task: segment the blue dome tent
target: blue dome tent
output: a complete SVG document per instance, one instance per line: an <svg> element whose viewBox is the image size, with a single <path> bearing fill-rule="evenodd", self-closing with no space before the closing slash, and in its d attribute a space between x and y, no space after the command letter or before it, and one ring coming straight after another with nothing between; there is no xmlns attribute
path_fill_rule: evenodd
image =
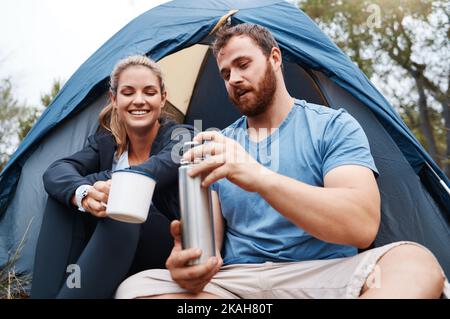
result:
<svg viewBox="0 0 450 319"><path fill-rule="evenodd" d="M54 160L73 153L82 148L88 136L96 131L98 124L97 117L100 110L106 103L108 76L117 60L132 54L146 54L160 63L166 75L169 94L168 108L178 120L199 126L199 119L203 130L212 127L223 128L240 116L228 99L214 59L209 48L216 27L228 21L232 24L255 23L265 26L273 33L283 53L286 82L292 96L337 109L344 108L357 119L367 134L380 175L377 180L382 197L382 223L374 247L399 240L411 240L419 242L432 250L450 277L450 205L449 180L430 157L386 100L347 56L301 11L290 3L280 0L200 0L196 1L176 0L152 9L133 20L96 51L72 76L26 137L1 174L0 187L0 269L4 266L17 246L29 225L30 229L15 272L31 274L33 268L34 252L47 196L42 185L42 174Z"/></svg>

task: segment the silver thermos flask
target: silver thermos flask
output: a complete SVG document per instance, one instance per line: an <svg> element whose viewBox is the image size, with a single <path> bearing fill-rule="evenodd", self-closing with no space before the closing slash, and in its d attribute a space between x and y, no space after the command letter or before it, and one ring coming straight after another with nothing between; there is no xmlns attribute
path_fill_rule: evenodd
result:
<svg viewBox="0 0 450 319"><path fill-rule="evenodd" d="M190 262L190 266L206 262L209 257L215 256L214 224L213 219L213 215L211 201L211 193L209 189L201 186L202 176L198 175L194 177L190 177L188 173L190 169L201 162L202 158L196 158L193 163L182 159L180 163L179 172L179 187L181 220L182 242L183 249L196 248L201 249L202 253L200 257ZM183 154L190 149L200 144L196 142L185 142L183 148Z"/></svg>

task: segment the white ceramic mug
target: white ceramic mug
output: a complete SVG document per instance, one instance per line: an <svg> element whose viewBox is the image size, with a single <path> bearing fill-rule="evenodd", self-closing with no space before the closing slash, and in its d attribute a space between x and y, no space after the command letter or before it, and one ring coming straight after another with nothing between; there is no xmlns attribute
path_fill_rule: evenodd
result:
<svg viewBox="0 0 450 319"><path fill-rule="evenodd" d="M147 218L156 182L152 177L143 172L129 169L114 171L112 175L112 180L106 212L109 217L115 220L131 223L144 223Z"/></svg>

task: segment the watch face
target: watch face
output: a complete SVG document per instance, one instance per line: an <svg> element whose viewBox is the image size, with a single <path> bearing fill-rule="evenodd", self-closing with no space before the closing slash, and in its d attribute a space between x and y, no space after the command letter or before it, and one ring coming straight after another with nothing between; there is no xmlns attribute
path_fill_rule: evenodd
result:
<svg viewBox="0 0 450 319"><path fill-rule="evenodd" d="M78 196L80 200L81 200L87 196L89 191L90 187L82 187L78 190L77 191L77 195L78 193L77 198Z"/></svg>
<svg viewBox="0 0 450 319"><path fill-rule="evenodd" d="M83 198L87 196L88 194L89 189L87 187L84 191L83 189L82 196Z"/></svg>

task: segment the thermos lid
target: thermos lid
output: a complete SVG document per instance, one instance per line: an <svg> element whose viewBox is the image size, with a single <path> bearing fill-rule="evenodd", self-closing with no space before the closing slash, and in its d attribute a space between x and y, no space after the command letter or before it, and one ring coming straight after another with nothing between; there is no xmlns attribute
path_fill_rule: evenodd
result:
<svg viewBox="0 0 450 319"><path fill-rule="evenodd" d="M200 143L195 141L188 141L190 142L185 142L183 146L183 152L186 149L187 152L188 150L197 146L201 144Z"/></svg>
<svg viewBox="0 0 450 319"><path fill-rule="evenodd" d="M190 150L195 147L200 145L200 143L195 141L188 141L190 142L185 142L183 145L182 151L182 155L183 155ZM186 164L193 163L190 161L186 161L188 160L181 159L180 163L182 164ZM198 160L197 158L193 161L195 162Z"/></svg>

